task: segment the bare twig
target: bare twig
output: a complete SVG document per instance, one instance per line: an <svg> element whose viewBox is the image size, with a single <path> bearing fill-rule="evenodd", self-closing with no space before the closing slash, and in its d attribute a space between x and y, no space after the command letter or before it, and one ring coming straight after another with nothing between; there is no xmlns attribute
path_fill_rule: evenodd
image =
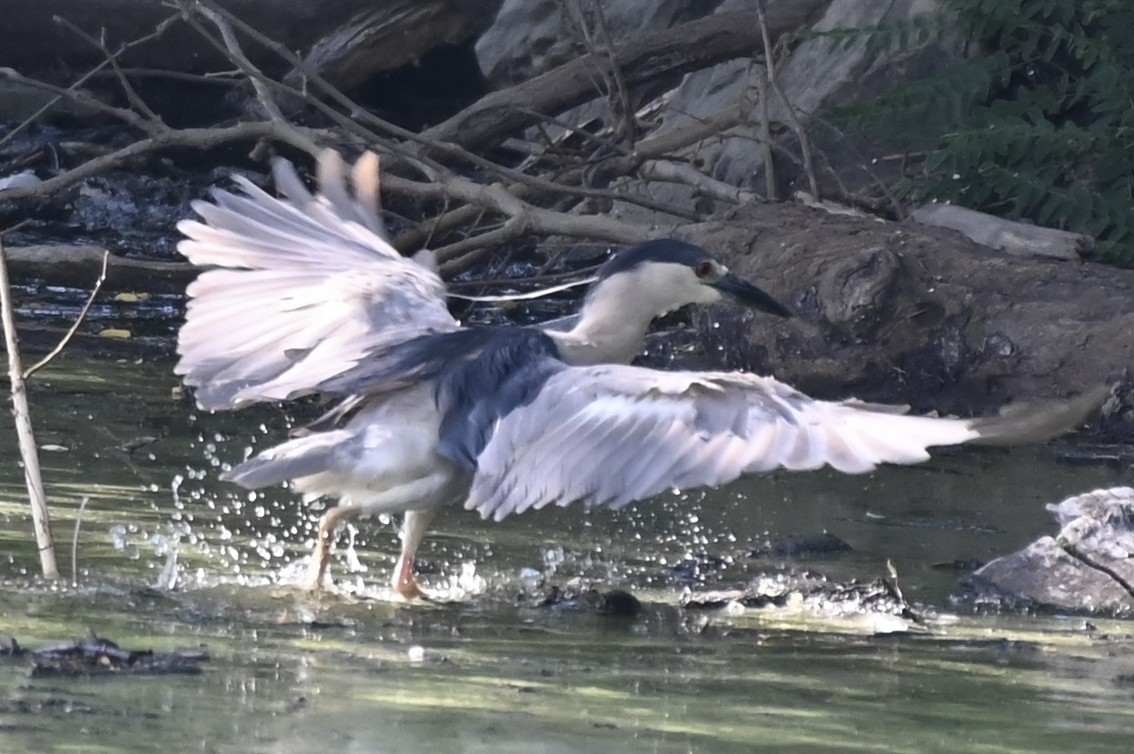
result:
<svg viewBox="0 0 1134 754"><path fill-rule="evenodd" d="M384 183L390 190L421 198L441 198L445 196L490 208L511 218L522 217L530 230L551 234L601 238L621 243L633 243L648 238L652 231L649 227L630 224L605 215L583 216L568 215L529 204L508 191L501 183L483 185L452 174L445 174L440 181L424 183L389 175L384 178Z"/></svg>
<svg viewBox="0 0 1134 754"><path fill-rule="evenodd" d="M763 155L765 187L766 198L770 201L775 201L777 197L776 179L774 153L772 148L771 121L768 92L769 73L767 66L759 66L755 74L755 78L758 90L759 124L759 133Z"/></svg>
<svg viewBox="0 0 1134 754"><path fill-rule="evenodd" d="M37 371L45 366L61 352L74 336L90 309L106 277L109 256L109 252L105 251L103 255L101 270L88 298L71 327L51 352L23 372L23 377L26 381Z"/></svg>
<svg viewBox="0 0 1134 754"><path fill-rule="evenodd" d="M522 237L528 230L526 219L522 214L511 217L499 228L468 239L457 242L436 250L437 259L446 258L451 260L440 265L440 272L443 277L451 277L469 269L507 241Z"/></svg>
<svg viewBox="0 0 1134 754"><path fill-rule="evenodd" d="M594 17L593 31L581 2L566 4L574 12L570 14L578 34L582 39L589 56L594 61L593 70L602 83L595 81L595 89L605 95L608 110L612 117L615 140L620 145L634 144L637 134L637 126L629 92L615 56L615 49L600 1L589 3Z"/></svg>
<svg viewBox="0 0 1134 754"><path fill-rule="evenodd" d="M809 137L793 106L779 84L775 69L774 50L763 0L756 0L757 15L765 53L768 84L776 93L784 105L785 116L799 141L806 174L811 192L816 199L820 198L817 180L813 164Z"/></svg>
<svg viewBox="0 0 1134 754"><path fill-rule="evenodd" d="M72 96L82 85L109 65L110 60L104 60L74 82L66 90L56 91L56 97L44 105L18 125L0 138L0 148L21 133L64 99ZM123 45L115 57L140 44L153 40L162 36L171 25L178 20L179 15L174 15L157 24L153 32ZM11 70L9 69L0 69L0 75ZM25 83L35 81L28 79Z"/></svg>
<svg viewBox="0 0 1134 754"><path fill-rule="evenodd" d="M25 476L42 573L45 578L54 579L59 577L50 525L50 518L45 495L37 448L32 427L25 383L23 379L17 334L3 244L0 239L0 316L3 326L11 386L12 409Z"/></svg>
<svg viewBox="0 0 1134 754"><path fill-rule="evenodd" d="M625 201L687 220L696 220L701 218L678 207L669 206L640 197L584 187L581 178L563 183L552 181L507 168L473 153L454 143L444 142L401 128L371 114L313 71L294 53L250 26L211 0L178 0L188 13L198 6L209 9L215 17L223 20L282 58L304 74L306 78L335 103L347 110L347 114L338 113L307 93L270 79L257 70L245 70L247 74L268 86L281 88L315 106L341 126L361 136L369 143L379 142L383 148L397 160L410 164L432 180L447 185L451 172L439 163L423 156L423 151L447 154L456 159L466 161L517 184L525 185L537 192ZM361 131L361 124L367 124L392 137L399 138L424 149L413 153L371 132ZM519 194L515 186L508 186L510 192ZM398 190L392 183L389 189Z"/></svg>
<svg viewBox="0 0 1134 754"><path fill-rule="evenodd" d="M271 119L278 122L287 122L264 81L268 78L245 55L231 26L226 19L209 6L202 4L200 12L216 26L221 35L224 45L224 51L231 61L235 63L248 78L262 107ZM204 30L194 16L186 14L186 21L207 39L212 40L211 36Z"/></svg>
<svg viewBox="0 0 1134 754"><path fill-rule="evenodd" d="M145 133L154 134L160 131L161 125L145 118L129 108L114 107L78 89L59 87L39 80L26 77L11 68L0 68L0 78L25 86L54 94L57 98L53 103L64 98L93 111L119 119ZM0 141L1 147L4 141Z"/></svg>
<svg viewBox="0 0 1134 754"><path fill-rule="evenodd" d="M108 65L112 68L128 100L135 109L139 111L148 119L152 121L160 121L159 117L153 112L138 94L129 80L124 74L118 62L118 56L127 48L124 46L120 47L118 52L111 52L107 44L104 27L98 39L64 18L56 16L55 20L79 37L102 52Z"/></svg>

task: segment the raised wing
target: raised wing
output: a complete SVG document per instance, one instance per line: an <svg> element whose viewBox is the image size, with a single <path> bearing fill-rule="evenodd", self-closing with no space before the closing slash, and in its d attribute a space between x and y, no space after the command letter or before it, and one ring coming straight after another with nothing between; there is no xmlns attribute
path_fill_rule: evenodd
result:
<svg viewBox="0 0 1134 754"><path fill-rule="evenodd" d="M500 418L477 460L475 476L466 507L496 519L551 503L619 506L672 489L725 484L745 474L781 468L801 470L829 465L846 473L868 472L881 463L909 464L927 460L929 447L971 442L1005 443L1041 440L1077 426L1102 400L1101 392L1035 412L1029 420L1018 415L968 420L907 416L902 409L850 401L837 403L814 400L775 380L742 373L661 372L627 365L564 368L547 379L535 399Z"/></svg>
<svg viewBox="0 0 1134 754"><path fill-rule="evenodd" d="M354 197L346 189L342 159L330 149L319 158L320 195L312 197L290 164L279 159L274 166L274 181L283 198L272 197L243 178L235 178L242 192L215 191L212 203L196 201L193 206L203 221L183 220L177 227L186 237L178 248L193 264L221 268L206 271L188 288L189 304L178 342L179 362L175 369L195 391L202 408L219 409L257 401L288 399L311 392L350 393L350 380L342 377L365 360L372 361L394 345L426 332L454 330L459 326L446 309L443 284L429 260L404 258L388 242L377 210L378 162L376 155L365 154L353 168Z"/></svg>

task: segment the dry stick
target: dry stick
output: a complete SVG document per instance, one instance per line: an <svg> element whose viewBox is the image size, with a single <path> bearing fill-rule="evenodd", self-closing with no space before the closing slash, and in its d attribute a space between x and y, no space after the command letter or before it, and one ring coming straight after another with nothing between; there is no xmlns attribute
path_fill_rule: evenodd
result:
<svg viewBox="0 0 1134 754"><path fill-rule="evenodd" d="M759 132L763 157L766 198L770 201L775 201L777 197L774 155L772 148L771 127L771 118L768 94L768 67L760 66L756 79L758 90L760 116Z"/></svg>
<svg viewBox="0 0 1134 754"><path fill-rule="evenodd" d="M709 176L688 164L662 160L652 160L644 163L638 172L644 179L669 183L678 183L691 186L701 193L714 199L736 204L742 204L758 201L759 197L749 189L732 185Z"/></svg>
<svg viewBox="0 0 1134 754"><path fill-rule="evenodd" d="M109 257L109 252L104 250L100 273L87 300L70 328L53 350L32 366L23 371L23 378L26 380L56 357L71 340L84 320L92 305L106 277Z"/></svg>
<svg viewBox="0 0 1134 754"><path fill-rule="evenodd" d="M422 143L423 139L417 133L395 125L368 112L315 72L310 70L305 60L295 53L250 25L225 8L211 0L176 0L178 6L187 17L198 12L197 8L206 9L291 65L312 83L317 86L348 112L345 125L351 124L351 120L355 118L369 123L390 136L412 142ZM261 83L282 89L317 107L322 112L338 121L339 114L301 88L292 87L259 73ZM380 137L375 133L366 131L370 138L386 147L392 154L403 157L410 157L396 145ZM205 38L227 56L227 50L206 33ZM417 159L425 159L418 154Z"/></svg>
<svg viewBox="0 0 1134 754"><path fill-rule="evenodd" d="M500 228L442 247L452 261L446 262L440 265L440 274L444 277L450 277L470 269L505 242L520 237L528 230L527 223L522 216L512 216Z"/></svg>
<svg viewBox="0 0 1134 754"><path fill-rule="evenodd" d="M883 195L890 205L898 219L906 219L908 214L902 203L892 192L887 184L876 172L871 165L871 161L843 131L830 122L820 117L812 115L811 120L833 132L858 161L860 169L870 178L874 185ZM852 204L856 204L855 199L844 186L840 177L830 164L828 159L828 171L834 178L838 182L844 198Z"/></svg>
<svg viewBox="0 0 1134 754"><path fill-rule="evenodd" d="M57 99L67 99L95 112L113 117L151 135L160 132L162 124L148 120L132 110L109 105L80 90L74 90L70 87L65 88L27 77L10 68L0 68L0 80L8 80L28 87L55 94Z"/></svg>
<svg viewBox="0 0 1134 754"><path fill-rule="evenodd" d="M232 28L223 17L208 7L203 6L200 12L214 24L220 33L230 61L234 62L249 79L261 105L273 121L287 122L263 80L266 76L246 57ZM187 16L186 21L209 39L194 17Z"/></svg>
<svg viewBox="0 0 1134 754"><path fill-rule="evenodd" d="M813 164L809 138L791 103L778 82L775 69L774 50L772 44L764 7L764 0L757 0L756 5L758 21L763 42L767 65L768 83L783 102L788 123L795 133L799 141L805 169L812 195L816 199L820 198L817 181Z"/></svg>
<svg viewBox="0 0 1134 754"><path fill-rule="evenodd" d="M615 51L601 6L601 2L595 2L592 6L595 17L595 31L603 37L601 46L589 28L581 5L575 6L573 17L577 32L582 38L589 57L594 58L596 75L602 79L603 87L598 87L598 81L594 82L596 90L605 95L608 109L613 118L621 122L621 127L611 126L616 137L620 136L623 142L633 143L637 130L628 90L615 57Z"/></svg>
<svg viewBox="0 0 1134 754"><path fill-rule="evenodd" d="M0 316L2 320L8 359L13 415L16 427L21 458L24 466L25 476L42 573L45 578L56 579L59 575L50 528L50 517L47 507L38 454L31 422L25 383L23 377L9 282L3 244L0 239Z"/></svg>
<svg viewBox="0 0 1134 754"><path fill-rule="evenodd" d="M100 50L104 56L106 63L111 66L130 104L146 118L152 121L157 121L161 119L147 105L124 74L118 63L118 56L125 50L125 46L121 47L117 53L112 53L107 45L105 27L97 39L92 35L64 18L56 16L55 20L67 28L78 37Z"/></svg>

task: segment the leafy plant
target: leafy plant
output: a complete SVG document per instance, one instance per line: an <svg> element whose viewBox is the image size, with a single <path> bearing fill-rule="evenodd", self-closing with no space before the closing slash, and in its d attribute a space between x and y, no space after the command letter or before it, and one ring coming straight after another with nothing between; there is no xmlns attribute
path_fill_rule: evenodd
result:
<svg viewBox="0 0 1134 754"><path fill-rule="evenodd" d="M1095 236L1111 261L1134 267L1134 33L1134 3L1129 0L946 0L947 9L969 46L970 58L931 77L905 86L864 107L845 108L829 116L844 126L898 150L922 151L926 156L893 187L896 194L914 201L940 200ZM873 39L882 35L878 28L857 31ZM940 29L939 25L922 23L917 30ZM882 36L892 44L893 30Z"/></svg>

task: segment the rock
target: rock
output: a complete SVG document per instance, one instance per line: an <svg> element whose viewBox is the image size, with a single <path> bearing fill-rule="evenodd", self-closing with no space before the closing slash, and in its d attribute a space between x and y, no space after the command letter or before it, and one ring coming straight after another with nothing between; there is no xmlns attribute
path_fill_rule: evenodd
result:
<svg viewBox="0 0 1134 754"><path fill-rule="evenodd" d="M1126 616L1134 611L1134 488L1121 487L1098 490L1069 498L1060 503L1047 506L1062 527L1057 537L1044 536L1017 552L993 560L967 577L964 585L982 598L1072 612Z"/></svg>
<svg viewBox="0 0 1134 754"><path fill-rule="evenodd" d="M43 182L32 171L28 170L6 176L0 177L0 191L8 189L25 188L35 186Z"/></svg>
<svg viewBox="0 0 1134 754"><path fill-rule="evenodd" d="M614 589L601 594L595 607L596 613L601 616L615 618L633 618L638 616L643 608L641 602L632 594L626 590Z"/></svg>
<svg viewBox="0 0 1134 754"><path fill-rule="evenodd" d="M543 73L585 52L586 48L576 13L571 10L587 3L567 3L562 0L505 0L493 24L477 41L475 50L482 73L496 86L507 86ZM602 3L602 22L597 20L589 7L583 8L589 28L595 35L599 45L618 44L645 31L662 29L710 13L721 0L619 0Z"/></svg>
<svg viewBox="0 0 1134 754"><path fill-rule="evenodd" d="M566 584L561 588L554 584L544 597L537 599L536 603L539 607L563 611L572 611L589 609L599 616L606 618L633 618L639 615L643 608L641 602L629 591L621 589L614 589L603 592L580 582Z"/></svg>

